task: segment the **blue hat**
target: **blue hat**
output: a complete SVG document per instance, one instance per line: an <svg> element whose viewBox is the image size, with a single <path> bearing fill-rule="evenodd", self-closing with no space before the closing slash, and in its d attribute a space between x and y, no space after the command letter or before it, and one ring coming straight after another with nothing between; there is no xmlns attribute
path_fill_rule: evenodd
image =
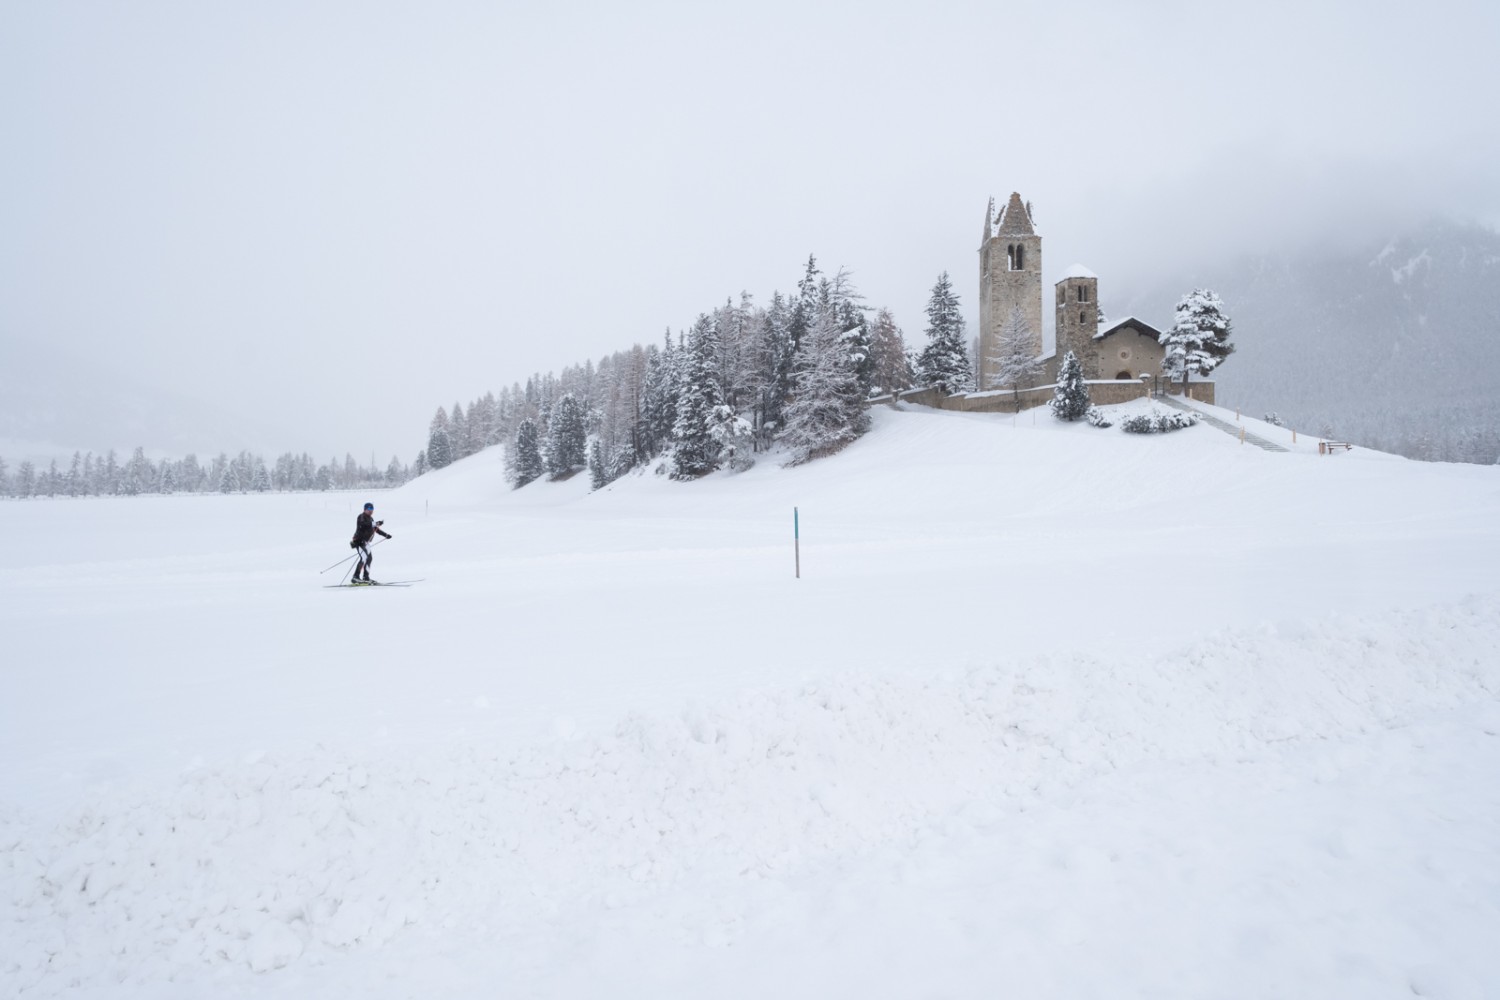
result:
<svg viewBox="0 0 1500 1000"><path fill-rule="evenodd" d="M369 511L375 510L373 502L366 502L364 505L364 510Z"/></svg>

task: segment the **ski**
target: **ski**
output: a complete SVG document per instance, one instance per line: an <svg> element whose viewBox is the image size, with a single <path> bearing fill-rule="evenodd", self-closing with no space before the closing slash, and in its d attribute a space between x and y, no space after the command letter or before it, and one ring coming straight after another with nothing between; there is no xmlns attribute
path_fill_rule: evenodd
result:
<svg viewBox="0 0 1500 1000"><path fill-rule="evenodd" d="M332 585L325 585L324 589L348 589L368 587L409 587L423 580L409 580L407 581L386 581L366 583L344 583Z"/></svg>

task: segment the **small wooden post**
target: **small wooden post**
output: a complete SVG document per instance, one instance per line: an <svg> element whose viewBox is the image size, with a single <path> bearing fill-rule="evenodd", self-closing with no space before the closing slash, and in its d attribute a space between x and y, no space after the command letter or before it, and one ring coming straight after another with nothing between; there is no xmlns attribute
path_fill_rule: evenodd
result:
<svg viewBox="0 0 1500 1000"><path fill-rule="evenodd" d="M1245 438L1245 428L1242 426L1239 433L1239 442L1243 445Z"/></svg>
<svg viewBox="0 0 1500 1000"><path fill-rule="evenodd" d="M1291 432L1292 434L1292 442L1295 446L1296 442L1296 432L1293 428Z"/></svg>
<svg viewBox="0 0 1500 1000"><path fill-rule="evenodd" d="M1241 414L1240 409L1238 406L1236 409L1236 419L1238 423L1241 419Z"/></svg>
<svg viewBox="0 0 1500 1000"><path fill-rule="evenodd" d="M799 514L798 508L794 507L794 550L795 570L796 578L800 580L800 537Z"/></svg>

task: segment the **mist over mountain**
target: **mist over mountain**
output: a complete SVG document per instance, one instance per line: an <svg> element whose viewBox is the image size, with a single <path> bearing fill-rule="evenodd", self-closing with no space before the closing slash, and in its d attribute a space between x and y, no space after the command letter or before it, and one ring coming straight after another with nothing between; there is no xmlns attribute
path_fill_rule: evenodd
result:
<svg viewBox="0 0 1500 1000"><path fill-rule="evenodd" d="M277 425L274 397L267 396L265 418L249 418L171 387L169 374L159 383L143 381L65 351L15 337L0 338L0 456L10 461L61 459L78 450L102 455L112 448L126 455L138 445L154 455L182 456L193 452L201 456L244 450L300 449L308 436ZM220 388L239 397L256 390L227 373Z"/></svg>
<svg viewBox="0 0 1500 1000"><path fill-rule="evenodd" d="M1298 248L1282 256L1252 255L1196 273L1178 274L1118 305L1107 303L1112 314L1133 313L1166 328L1178 297L1195 286L1210 286L1222 296L1233 319L1238 351L1215 374L1218 402L1259 416L1272 410L1291 426L1420 459L1493 463L1500 457L1500 233L1477 225L1436 221L1355 249Z"/></svg>

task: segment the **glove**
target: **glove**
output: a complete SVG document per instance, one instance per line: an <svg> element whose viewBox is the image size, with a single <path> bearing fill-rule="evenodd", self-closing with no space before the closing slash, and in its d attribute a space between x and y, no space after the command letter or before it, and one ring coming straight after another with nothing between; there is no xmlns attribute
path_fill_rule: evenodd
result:
<svg viewBox="0 0 1500 1000"><path fill-rule="evenodd" d="M388 533L387 533L385 538L390 539L394 537L394 536Z"/></svg>
<svg viewBox="0 0 1500 1000"><path fill-rule="evenodd" d="M383 526L383 520L378 520L374 522L377 527Z"/></svg>
<svg viewBox="0 0 1500 1000"><path fill-rule="evenodd" d="M349 547L353 549L358 547L356 541L350 540Z"/></svg>

